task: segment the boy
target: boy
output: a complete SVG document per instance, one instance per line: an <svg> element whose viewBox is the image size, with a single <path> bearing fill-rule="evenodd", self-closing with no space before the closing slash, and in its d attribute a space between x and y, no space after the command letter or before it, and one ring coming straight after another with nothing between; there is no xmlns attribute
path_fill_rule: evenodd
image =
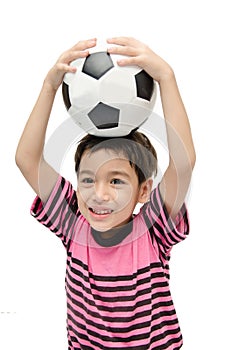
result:
<svg viewBox="0 0 232 350"><path fill-rule="evenodd" d="M144 44L132 38L120 37L107 40L112 46L108 52L128 56L118 61L119 65L139 65L158 82L166 125L169 150L169 164L158 187L152 191L152 175L156 173L156 152L145 135L135 132L119 139L100 138L88 135L80 141L75 156L78 184L76 192L70 183L56 173L43 157L43 149L47 125L56 93L66 72L75 72L75 68L69 65L72 60L89 55L88 49L96 45L96 39L82 41L61 55L54 67L50 70L46 77L38 99L25 127L16 152L16 162L26 179L38 195L33 203L31 211L38 221L45 225L61 239L67 251L66 289L67 297L67 323L69 350L84 349L163 349L176 350L182 347L182 337L169 288L168 263L172 246L185 238L188 233L188 219L184 202L195 161L195 153L188 118L180 96L173 71L169 65ZM134 208L138 202L144 203L138 215L133 215Z"/></svg>

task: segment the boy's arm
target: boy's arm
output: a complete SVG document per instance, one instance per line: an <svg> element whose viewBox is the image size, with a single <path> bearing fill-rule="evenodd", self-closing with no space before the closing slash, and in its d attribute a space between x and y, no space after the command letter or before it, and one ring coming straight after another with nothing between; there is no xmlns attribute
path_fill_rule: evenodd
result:
<svg viewBox="0 0 232 350"><path fill-rule="evenodd" d="M162 104L166 125L169 153L169 163L160 184L160 190L166 206L172 218L175 218L185 199L191 179L192 171L194 167L196 158L195 153L188 117L179 92L174 73L171 70L169 74L159 81L160 92Z"/></svg>
<svg viewBox="0 0 232 350"><path fill-rule="evenodd" d="M160 191L166 207L172 218L175 218L181 207L185 199L191 178L192 171L195 163L195 152L188 119L179 91L175 78L174 72L166 62L152 51L149 47L133 38L119 37L119 38L108 39L108 43L118 45L109 49L109 52L122 55L127 55L127 58L119 60L118 64L122 66L127 65L137 65L141 67L157 81L159 85L162 104L166 124L169 152L169 164L163 177L160 184Z"/></svg>
<svg viewBox="0 0 232 350"><path fill-rule="evenodd" d="M45 201L54 185L58 175L52 167L44 160L43 153L46 131L50 115L56 92L54 89L44 82L42 89L35 105L26 124L18 145L16 153L16 163L27 181L36 193L43 201Z"/></svg>
<svg viewBox="0 0 232 350"><path fill-rule="evenodd" d="M69 64L74 60L81 57L85 57L89 54L87 49L96 45L96 39L90 39L92 40L81 41L67 51L62 54L52 69L48 73L45 79L40 93L36 103L30 115L23 132L18 145L15 158L17 165L28 182L42 201L46 201L51 191L54 186L58 176L57 172L46 162L43 156L43 152L47 127L51 112L56 93L63 80L64 74L68 72L74 73L77 69Z"/></svg>

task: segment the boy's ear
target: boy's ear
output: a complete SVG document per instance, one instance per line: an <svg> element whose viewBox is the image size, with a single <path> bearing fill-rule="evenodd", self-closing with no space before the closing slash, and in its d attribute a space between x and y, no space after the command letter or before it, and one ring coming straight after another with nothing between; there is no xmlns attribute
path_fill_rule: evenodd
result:
<svg viewBox="0 0 232 350"><path fill-rule="evenodd" d="M151 178L143 182L140 186L139 194L138 198L138 202L141 203L147 203L145 202L149 201L151 191L152 189L153 181Z"/></svg>

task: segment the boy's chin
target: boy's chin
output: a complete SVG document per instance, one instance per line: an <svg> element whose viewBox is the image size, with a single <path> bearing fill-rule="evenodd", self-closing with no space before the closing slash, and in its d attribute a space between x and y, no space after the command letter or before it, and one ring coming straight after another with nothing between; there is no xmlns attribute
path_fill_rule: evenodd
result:
<svg viewBox="0 0 232 350"><path fill-rule="evenodd" d="M114 227L108 226L110 227L106 226L96 225L91 225L91 228L95 230L96 231L104 233L105 232L110 231L114 229Z"/></svg>

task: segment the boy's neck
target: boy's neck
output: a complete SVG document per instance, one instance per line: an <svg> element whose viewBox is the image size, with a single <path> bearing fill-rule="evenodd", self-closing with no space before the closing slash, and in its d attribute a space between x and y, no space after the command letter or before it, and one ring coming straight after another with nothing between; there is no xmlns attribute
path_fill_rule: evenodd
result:
<svg viewBox="0 0 232 350"><path fill-rule="evenodd" d="M92 233L93 236L95 240L99 245L107 247L113 246L119 244L124 239L128 236L127 235L131 233L133 226L133 220L130 220L128 223L122 226L113 228L104 232L95 230L94 228L91 229Z"/></svg>

